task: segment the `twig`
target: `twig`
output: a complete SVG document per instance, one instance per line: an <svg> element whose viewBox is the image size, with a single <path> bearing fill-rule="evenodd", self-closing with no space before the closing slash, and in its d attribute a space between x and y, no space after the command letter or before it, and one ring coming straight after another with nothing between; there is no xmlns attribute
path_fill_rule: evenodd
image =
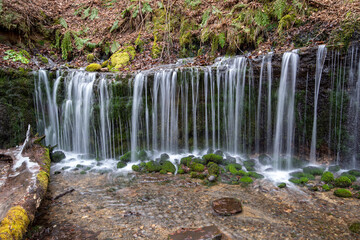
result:
<svg viewBox="0 0 360 240"><path fill-rule="evenodd" d="M76 189L71 188L70 190L65 191L65 192L58 195L52 199L53 201L58 199L66 195L67 194L68 194L74 191Z"/></svg>

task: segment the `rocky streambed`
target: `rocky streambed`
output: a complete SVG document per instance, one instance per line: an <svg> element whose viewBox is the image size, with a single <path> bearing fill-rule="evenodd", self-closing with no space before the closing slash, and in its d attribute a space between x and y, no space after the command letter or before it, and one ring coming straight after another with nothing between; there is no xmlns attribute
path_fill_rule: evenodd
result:
<svg viewBox="0 0 360 240"><path fill-rule="evenodd" d="M240 185L219 184L209 187L202 184L201 180L192 178L186 175L132 174L125 176L113 173L93 173L81 174L74 172L63 172L52 176L48 192L35 221L28 233L27 239L161 239L167 239L170 234L182 228L196 228L215 225L223 234L223 239L359 239L360 235L349 230L351 224L360 220L360 201L355 198L338 198L331 192L313 192L305 188L295 187L280 188L265 179L258 179L252 184L245 187ZM242 204L242 212L238 214L227 216L216 214L212 208L213 201L225 197L238 198Z"/></svg>

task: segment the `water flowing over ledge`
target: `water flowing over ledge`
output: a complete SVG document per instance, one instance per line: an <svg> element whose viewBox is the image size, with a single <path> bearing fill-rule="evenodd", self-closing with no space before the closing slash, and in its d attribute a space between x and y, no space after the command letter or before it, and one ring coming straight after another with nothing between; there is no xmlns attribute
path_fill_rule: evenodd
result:
<svg viewBox="0 0 360 240"><path fill-rule="evenodd" d="M257 59L250 59L244 56L221 58L211 67L187 67L180 64L155 70L140 72L133 78L114 81L114 75L90 73L81 71L57 72L55 81L49 78L49 73L43 70L39 70L35 85L38 131L47 134L46 144L55 145L85 163L87 159L112 159L111 167L115 168L118 157L131 150L131 162L138 161L139 151L145 150L147 155L154 159L165 152L178 157L172 157L172 161L190 153L197 155L221 149L227 155L237 157L237 161L266 152L274 161L269 165L275 170L294 169L296 159L318 160L324 162L334 161L348 167L359 167L359 123L358 119L360 104L360 49L356 46L352 46L345 55L336 50L329 50L327 54L325 46L320 46L317 57L313 57L313 61L309 60L309 56L295 51L283 54L281 62L280 56L269 54ZM91 167L102 164L93 160Z"/></svg>

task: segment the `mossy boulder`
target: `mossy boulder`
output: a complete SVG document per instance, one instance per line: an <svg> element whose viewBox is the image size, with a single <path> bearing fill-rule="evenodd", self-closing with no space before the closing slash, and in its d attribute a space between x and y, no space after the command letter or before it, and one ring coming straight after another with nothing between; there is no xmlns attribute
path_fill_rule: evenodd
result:
<svg viewBox="0 0 360 240"><path fill-rule="evenodd" d="M148 156L145 150L142 150L138 152L137 155L137 159L141 161L144 161L148 159Z"/></svg>
<svg viewBox="0 0 360 240"><path fill-rule="evenodd" d="M168 154L164 153L160 155L160 160L163 161L169 160L170 156Z"/></svg>
<svg viewBox="0 0 360 240"><path fill-rule="evenodd" d="M342 188L351 186L352 182L351 181L348 177L344 176L339 176L341 177L336 178L334 182L334 184L336 187L340 187Z"/></svg>
<svg viewBox="0 0 360 240"><path fill-rule="evenodd" d="M51 158L51 161L55 163L59 162L67 157L65 156L64 152L60 151L56 151L50 154Z"/></svg>
<svg viewBox="0 0 360 240"><path fill-rule="evenodd" d="M217 176L220 172L220 167L217 165L219 164L213 163L208 167L208 174L210 175Z"/></svg>
<svg viewBox="0 0 360 240"><path fill-rule="evenodd" d="M352 169L354 170L349 170L347 173L356 177L360 177L360 170Z"/></svg>
<svg viewBox="0 0 360 240"><path fill-rule="evenodd" d="M342 173L341 176L345 176L349 178L351 181L351 182L355 182L356 181L356 177L345 172L346 173Z"/></svg>
<svg viewBox="0 0 360 240"><path fill-rule="evenodd" d="M178 168L177 174L184 174L185 173L184 169L180 168L179 170Z"/></svg>
<svg viewBox="0 0 360 240"><path fill-rule="evenodd" d="M174 174L176 170L175 166L169 161L165 161L162 165L161 167L163 171L166 171L166 173L169 172Z"/></svg>
<svg viewBox="0 0 360 240"><path fill-rule="evenodd" d="M93 64L89 64L86 68L85 70L89 72L95 72L100 70L101 69L101 65L96 63L91 63Z"/></svg>
<svg viewBox="0 0 360 240"><path fill-rule="evenodd" d="M280 188L285 188L286 187L286 183L281 183L277 186Z"/></svg>
<svg viewBox="0 0 360 240"><path fill-rule="evenodd" d="M263 165L270 165L272 163L272 159L269 155L265 154L260 154L258 158L260 163Z"/></svg>
<svg viewBox="0 0 360 240"><path fill-rule="evenodd" d="M136 172L139 172L140 171L140 167L137 165L132 165L132 170Z"/></svg>
<svg viewBox="0 0 360 240"><path fill-rule="evenodd" d="M330 191L331 189L329 185L328 184L324 184L323 186L322 184L322 189L325 191Z"/></svg>
<svg viewBox="0 0 360 240"><path fill-rule="evenodd" d="M145 167L148 172L158 172L162 169L160 165L156 162L154 161L150 161L146 163Z"/></svg>
<svg viewBox="0 0 360 240"><path fill-rule="evenodd" d="M240 183L247 184L253 183L253 179L252 178L247 176L244 176L240 178L239 181Z"/></svg>
<svg viewBox="0 0 360 240"><path fill-rule="evenodd" d="M196 162L192 163L190 167L192 171L199 172L203 172L205 168L205 167L204 165L200 163L194 163Z"/></svg>
<svg viewBox="0 0 360 240"><path fill-rule="evenodd" d="M334 180L334 176L333 173L329 172L325 172L322 174L321 181L322 181L326 183L332 182Z"/></svg>
<svg viewBox="0 0 360 240"><path fill-rule="evenodd" d="M120 169L125 167L128 165L124 162L121 161L117 163L117 168Z"/></svg>
<svg viewBox="0 0 360 240"><path fill-rule="evenodd" d="M236 164L236 163L234 164L230 164L226 166L226 170L230 172L231 174L235 175L239 175L239 171L241 171L242 167L240 164Z"/></svg>
<svg viewBox="0 0 360 240"><path fill-rule="evenodd" d="M358 233L359 235L360 231L360 222L356 222L354 223L353 223L349 226L349 230L354 233Z"/></svg>
<svg viewBox="0 0 360 240"><path fill-rule="evenodd" d="M129 151L125 153L125 154L120 157L120 161L123 162L127 163L131 161L131 152Z"/></svg>
<svg viewBox="0 0 360 240"><path fill-rule="evenodd" d="M256 172L250 171L245 174L250 177L252 177L256 179L263 179L264 177L264 176Z"/></svg>
<svg viewBox="0 0 360 240"><path fill-rule="evenodd" d="M312 166L308 166L303 168L303 172L309 174L316 176L318 175L319 176L323 174L324 170L323 168Z"/></svg>
<svg viewBox="0 0 360 240"><path fill-rule="evenodd" d="M340 169L341 169L339 165L331 165L333 166L329 166L328 171L335 173L336 172L340 171Z"/></svg>
<svg viewBox="0 0 360 240"><path fill-rule="evenodd" d="M315 180L315 177L313 175L301 172L302 171L297 171L295 172L291 172L289 175L296 178L306 177L307 178L310 180Z"/></svg>
<svg viewBox="0 0 360 240"><path fill-rule="evenodd" d="M309 179L305 177L301 177L300 179L296 178L290 178L289 181L297 185L301 185L306 184L309 180Z"/></svg>
<svg viewBox="0 0 360 240"><path fill-rule="evenodd" d="M336 189L334 192L334 195L340 197L344 198L348 198L352 197L352 193L349 190L341 188L340 189Z"/></svg>
<svg viewBox="0 0 360 240"><path fill-rule="evenodd" d="M109 65L111 69L118 69L123 67L129 64L131 60L133 60L136 54L135 48L131 46L128 47L124 48L123 48L119 50L112 55L109 60Z"/></svg>
<svg viewBox="0 0 360 240"><path fill-rule="evenodd" d="M167 171L163 169L161 171L160 169L160 174L167 174Z"/></svg>
<svg viewBox="0 0 360 240"><path fill-rule="evenodd" d="M212 154L207 154L202 157L204 161L205 165L206 164L210 162L213 162L219 164L221 164L223 160L223 157L216 154L214 154L210 153Z"/></svg>
<svg viewBox="0 0 360 240"><path fill-rule="evenodd" d="M95 58L93 54L91 53L87 55L87 62L89 63L93 63Z"/></svg>
<svg viewBox="0 0 360 240"><path fill-rule="evenodd" d="M248 170L246 171L252 171L256 170L254 168L256 164L255 160L253 159L249 159L251 160L247 160L243 162L244 167Z"/></svg>

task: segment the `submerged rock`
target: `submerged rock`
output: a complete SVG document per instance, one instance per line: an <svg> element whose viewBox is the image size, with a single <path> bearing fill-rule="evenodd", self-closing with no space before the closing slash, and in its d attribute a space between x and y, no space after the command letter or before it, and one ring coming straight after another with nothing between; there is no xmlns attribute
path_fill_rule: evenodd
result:
<svg viewBox="0 0 360 240"><path fill-rule="evenodd" d="M224 198L218 199L212 202L212 207L215 212L216 213L220 215L227 216L228 216L243 212L242 211L242 206L241 201L235 198L226 198L228 197Z"/></svg>
<svg viewBox="0 0 360 240"><path fill-rule="evenodd" d="M56 151L51 154L51 158L52 162L56 163L61 161L62 160L66 158L65 154L63 153L65 152L60 151Z"/></svg>
<svg viewBox="0 0 360 240"><path fill-rule="evenodd" d="M182 240L186 239L197 240L221 240L223 235L219 229L216 226L212 225L213 226L209 226L198 228L182 228L179 230L171 234L169 234L168 239L171 240Z"/></svg>
<svg viewBox="0 0 360 240"><path fill-rule="evenodd" d="M259 157L259 162L263 165L269 165L273 163L271 162L273 162L271 157L269 155L265 154L261 154Z"/></svg>

